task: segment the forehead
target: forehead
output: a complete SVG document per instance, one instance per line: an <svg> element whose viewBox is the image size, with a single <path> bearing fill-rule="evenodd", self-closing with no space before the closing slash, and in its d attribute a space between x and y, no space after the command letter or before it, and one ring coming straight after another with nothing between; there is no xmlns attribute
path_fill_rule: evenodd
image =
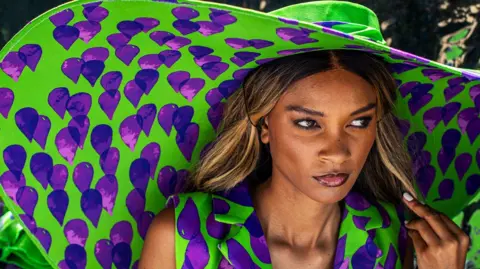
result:
<svg viewBox="0 0 480 269"><path fill-rule="evenodd" d="M328 106L336 106L342 104L343 106L368 104L376 102L376 92L372 85L361 77L351 72L341 69L336 69L318 73L302 79L296 82L289 87L284 95L279 102L286 103L297 103L315 105Z"/></svg>

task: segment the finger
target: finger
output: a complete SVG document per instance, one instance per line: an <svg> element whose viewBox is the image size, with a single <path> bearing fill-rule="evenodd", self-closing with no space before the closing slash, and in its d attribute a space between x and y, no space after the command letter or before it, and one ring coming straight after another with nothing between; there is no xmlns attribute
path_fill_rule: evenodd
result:
<svg viewBox="0 0 480 269"><path fill-rule="evenodd" d="M427 245L431 246L435 246L440 244L440 239L430 226L429 223L422 219L416 219L405 223L406 228L410 230L415 230L420 235Z"/></svg>
<svg viewBox="0 0 480 269"><path fill-rule="evenodd" d="M454 238L454 234L450 230L443 219L437 211L431 208L427 205L422 204L417 200L412 197L408 193L404 193L404 199L409 207L420 217L426 220L432 229L438 236L442 240L451 240Z"/></svg>
<svg viewBox="0 0 480 269"><path fill-rule="evenodd" d="M443 214L440 214L441 217L444 221L446 225L455 237L458 238L462 243L462 240L466 240L468 242L464 242L468 245L469 243L469 239L467 234L456 224L447 216Z"/></svg>
<svg viewBox="0 0 480 269"><path fill-rule="evenodd" d="M411 239L416 252L418 253L423 251L427 248L427 244L426 243L417 231L413 230L408 230L407 232Z"/></svg>

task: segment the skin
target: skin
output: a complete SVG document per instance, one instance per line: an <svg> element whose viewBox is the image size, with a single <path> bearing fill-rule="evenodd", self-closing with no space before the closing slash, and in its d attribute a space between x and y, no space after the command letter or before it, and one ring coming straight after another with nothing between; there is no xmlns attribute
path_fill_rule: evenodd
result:
<svg viewBox="0 0 480 269"><path fill-rule="evenodd" d="M333 262L338 235L340 219L340 208L339 203L351 189L360 173L375 140L377 116L375 107L376 99L375 91L369 83L360 77L350 72L338 69L312 75L293 84L289 88L266 117L260 135L262 143L269 143L272 159L272 176L263 184L251 192L254 206L266 238L274 268L333 268ZM156 216L148 231L139 267L143 269L158 268L175 268L174 236L175 232L174 209L165 209ZM435 262L451 258L445 254L446 248L437 248L418 252L419 237L425 234L419 224L413 225L420 233L414 240L414 244L418 254L427 253L420 268L439 268ZM336 187L325 187L312 177L332 172L332 170L349 174L349 178L343 185ZM412 243L409 242L404 268L412 268ZM453 229L450 224L443 224L444 228ZM448 263L460 266L461 262ZM447 268L464 268L452 266Z"/></svg>

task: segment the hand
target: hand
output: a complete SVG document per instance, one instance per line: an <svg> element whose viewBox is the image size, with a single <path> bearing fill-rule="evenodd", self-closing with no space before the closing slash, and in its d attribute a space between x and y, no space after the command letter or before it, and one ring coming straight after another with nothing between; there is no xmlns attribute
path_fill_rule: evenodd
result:
<svg viewBox="0 0 480 269"><path fill-rule="evenodd" d="M405 226L408 230L408 235L411 237L417 257L418 269L463 269L466 261L466 256L470 242L470 238L452 221L445 215L436 211L428 206L424 205L407 193L404 193L404 203L420 218L406 222Z"/></svg>

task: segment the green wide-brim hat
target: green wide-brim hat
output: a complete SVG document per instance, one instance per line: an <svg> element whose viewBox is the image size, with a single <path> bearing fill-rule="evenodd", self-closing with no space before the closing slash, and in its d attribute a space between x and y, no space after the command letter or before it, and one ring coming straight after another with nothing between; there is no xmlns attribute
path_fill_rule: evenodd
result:
<svg viewBox="0 0 480 269"><path fill-rule="evenodd" d="M117 0L98 2L82 0L68 3L46 12L25 26L0 52L0 152L4 153L0 167L0 193L13 218L21 221L21 227L32 240L19 243L20 260L37 259L28 249L38 247L45 261L37 260L36 268L58 267L63 268L129 268L137 264L147 229L153 218L164 206L166 197L180 190L190 168L200 157L201 153L216 136L225 100L240 87L248 72L262 64L284 56L310 51L340 49L364 51L382 57L388 65L398 85L395 116L412 158L418 193L433 207L453 216L476 198L480 185L480 74L448 66L389 47L383 39L377 17L371 10L357 4L333 1L312 2L290 6L268 14L226 5L197 1L177 1Z"/></svg>

